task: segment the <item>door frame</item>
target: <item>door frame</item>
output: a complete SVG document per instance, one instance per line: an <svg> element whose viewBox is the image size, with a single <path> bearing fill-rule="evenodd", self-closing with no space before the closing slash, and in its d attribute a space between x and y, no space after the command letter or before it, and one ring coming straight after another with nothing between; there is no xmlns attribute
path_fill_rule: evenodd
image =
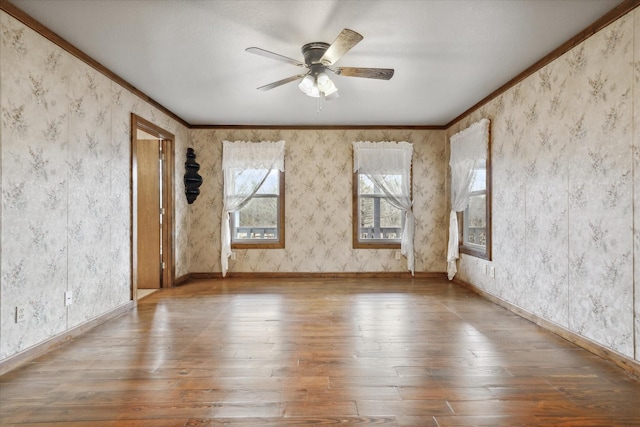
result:
<svg viewBox="0 0 640 427"><path fill-rule="evenodd" d="M174 210L174 169L175 147L175 135L131 112L131 151L130 156L131 162L130 175L131 215L130 219L131 229L131 298L135 303L137 299L137 250L138 214L137 149L137 133L138 129L165 141L162 183L162 196L164 208L162 242L162 261L165 267L162 271L162 288L172 287L175 281L174 241L173 236L175 231Z"/></svg>

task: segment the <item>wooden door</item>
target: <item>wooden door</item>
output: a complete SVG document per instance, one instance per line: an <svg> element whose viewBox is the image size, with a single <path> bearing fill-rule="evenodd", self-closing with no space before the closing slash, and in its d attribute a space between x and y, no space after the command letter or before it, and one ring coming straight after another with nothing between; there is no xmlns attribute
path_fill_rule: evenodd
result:
<svg viewBox="0 0 640 427"><path fill-rule="evenodd" d="M174 194L174 148L175 135L132 113L131 120L131 237L132 244L131 259L131 299L137 301L137 288L149 288L153 289L173 286L175 279L174 242L173 237L175 224L173 218Z"/></svg>
<svg viewBox="0 0 640 427"><path fill-rule="evenodd" d="M137 221L138 226L137 235L137 287L144 289L162 288L162 221L161 217L162 195L161 139L138 139L137 144L137 212L138 216Z"/></svg>

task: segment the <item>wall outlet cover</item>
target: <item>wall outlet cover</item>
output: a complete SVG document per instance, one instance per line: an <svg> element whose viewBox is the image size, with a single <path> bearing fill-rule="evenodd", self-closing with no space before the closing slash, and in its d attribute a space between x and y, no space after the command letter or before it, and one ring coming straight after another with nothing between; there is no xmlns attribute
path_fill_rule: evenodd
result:
<svg viewBox="0 0 640 427"><path fill-rule="evenodd" d="M21 305L16 307L16 323L18 323L23 322L26 318L26 314L27 306L25 305Z"/></svg>

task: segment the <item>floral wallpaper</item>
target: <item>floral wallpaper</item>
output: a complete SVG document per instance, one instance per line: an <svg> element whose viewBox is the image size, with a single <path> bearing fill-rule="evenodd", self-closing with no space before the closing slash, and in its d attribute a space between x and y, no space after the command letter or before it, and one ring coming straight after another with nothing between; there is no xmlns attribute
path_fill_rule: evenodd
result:
<svg viewBox="0 0 640 427"><path fill-rule="evenodd" d="M181 195L183 155L188 144L188 129L3 12L0 18L1 167L0 352L0 360L7 358L130 301L131 286L130 205L130 113L134 112L176 135L176 194ZM186 201L176 196L176 275L185 275L188 268L188 231ZM15 323L15 308L20 305L26 306L27 316L25 322ZM73 304L66 307L63 300L65 291L73 292Z"/></svg>
<svg viewBox="0 0 640 427"><path fill-rule="evenodd" d="M634 324L634 313L640 312L640 295L635 291L634 254L640 243L637 193L640 189L637 116L639 98L635 87L640 81L640 12L636 9L448 129L448 136L483 116L492 120L493 199L492 203L493 261L495 279L484 274L485 261L463 255L458 276L507 301L628 357L640 360L640 347L634 348L634 340L640 346L640 323Z"/></svg>
<svg viewBox="0 0 640 427"><path fill-rule="evenodd" d="M213 130L193 129L190 134L204 180L199 198L190 208L191 233L190 239L190 272L220 272L220 220L222 205L222 177L220 172L223 140L284 140L286 144L285 159L285 249L268 249L234 250L237 259L229 261L229 272L406 272L406 258L395 260L395 249L352 249L352 180L353 166L351 142L360 140L381 141L407 141L413 143L413 191L416 222L415 236L416 272L445 272L446 206L445 183L445 148L444 131L434 130L251 130L217 129Z"/></svg>

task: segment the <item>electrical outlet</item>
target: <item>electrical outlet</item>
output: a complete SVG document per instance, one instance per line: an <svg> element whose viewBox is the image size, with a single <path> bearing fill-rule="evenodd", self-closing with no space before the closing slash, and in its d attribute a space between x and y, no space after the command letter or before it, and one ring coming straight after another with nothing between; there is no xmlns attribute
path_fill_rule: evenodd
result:
<svg viewBox="0 0 640 427"><path fill-rule="evenodd" d="M396 260L400 260L401 258L401 251L396 251L395 254L395 258Z"/></svg>
<svg viewBox="0 0 640 427"><path fill-rule="evenodd" d="M232 252L230 256L231 260L236 260L236 253L234 252Z"/></svg>
<svg viewBox="0 0 640 427"><path fill-rule="evenodd" d="M73 296L72 291L68 291L66 292L65 293L65 306L69 306L73 304Z"/></svg>
<svg viewBox="0 0 640 427"><path fill-rule="evenodd" d="M27 306L25 305L21 305L16 307L16 320L15 318L16 323L18 323L23 322L26 318L26 314Z"/></svg>
<svg viewBox="0 0 640 427"><path fill-rule="evenodd" d="M490 268L490 276L491 278L495 278L495 268L496 267L492 266Z"/></svg>

